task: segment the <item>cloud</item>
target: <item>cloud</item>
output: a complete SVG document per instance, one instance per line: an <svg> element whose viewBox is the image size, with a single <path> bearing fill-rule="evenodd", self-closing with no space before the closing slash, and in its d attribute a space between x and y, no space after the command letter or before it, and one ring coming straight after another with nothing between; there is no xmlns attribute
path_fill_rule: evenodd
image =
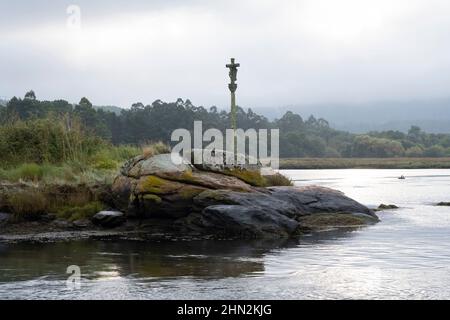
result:
<svg viewBox="0 0 450 320"><path fill-rule="evenodd" d="M449 96L450 47L447 40L450 29L450 5L445 1L332 0L274 1L263 0L219 1L103 1L78 1L81 11L81 30L68 29L66 8L72 2L43 1L37 4L0 3L0 63L2 96L20 95L32 87L41 98L53 99L63 97L75 102L82 96L88 96L95 104L112 104L128 106L137 101L149 103L156 99L173 100L179 97L189 98L198 105L228 107L226 62L233 56L242 64L238 75L238 104L251 108L321 103L355 103L379 100L410 100L416 98L437 98Z"/></svg>

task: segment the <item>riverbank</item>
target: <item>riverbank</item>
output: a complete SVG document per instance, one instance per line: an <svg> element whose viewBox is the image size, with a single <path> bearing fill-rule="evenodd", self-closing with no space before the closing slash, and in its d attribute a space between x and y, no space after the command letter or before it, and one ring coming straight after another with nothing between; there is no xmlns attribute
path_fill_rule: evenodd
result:
<svg viewBox="0 0 450 320"><path fill-rule="evenodd" d="M290 158L280 159L280 169L450 169L450 157L444 157L442 158Z"/></svg>
<svg viewBox="0 0 450 320"><path fill-rule="evenodd" d="M47 243L84 240L119 241L178 241L209 240L211 236L191 235L185 235L175 232L172 226L167 221L157 220L150 223L137 220L128 220L124 225L112 228L104 228L93 224L91 220L87 219L76 221L71 221L58 219L51 221L24 221L12 222L0 225L0 243L18 243L22 242L37 243Z"/></svg>
<svg viewBox="0 0 450 320"><path fill-rule="evenodd" d="M258 168L228 168L200 165L194 166L190 161L184 160L174 165L170 152L156 155L139 155L126 162L112 184L50 184L42 182L0 183L0 212L3 211L0 222L0 240L10 240L49 241L61 239L86 238L104 236L106 230L106 236L132 237L140 240L155 239L245 239L268 238L288 238L323 229L357 227L376 223L380 220L372 210L336 190L318 186L293 186L291 180L279 173L263 177Z"/></svg>
<svg viewBox="0 0 450 320"><path fill-rule="evenodd" d="M204 234L192 232L184 233L170 220L153 219L149 221L137 220L128 220L124 225L113 228L105 228L95 225L89 220L71 222L62 220L46 221L21 221L0 225L0 243L47 243L77 241L83 240L106 241L162 242L174 242L216 240L237 240L241 238L231 235L227 236L222 234ZM301 225L295 235L288 237L261 238L266 240L287 239L298 239L306 235L309 237L316 234L335 232L348 232L357 230L371 224L376 224L375 220L368 221L364 214L359 217L349 214L320 214L299 219ZM243 238L247 240L256 240L256 237Z"/></svg>

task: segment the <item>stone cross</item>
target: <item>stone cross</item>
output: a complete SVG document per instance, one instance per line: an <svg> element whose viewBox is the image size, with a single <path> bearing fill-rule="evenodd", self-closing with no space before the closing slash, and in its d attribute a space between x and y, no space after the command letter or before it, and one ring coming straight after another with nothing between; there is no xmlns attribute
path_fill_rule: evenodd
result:
<svg viewBox="0 0 450 320"><path fill-rule="evenodd" d="M235 82L236 82L237 78L238 67L240 67L240 65L239 63L235 63L235 59L233 58L231 58L231 63L226 65L226 67L230 69L229 74L229 75L231 82L229 85L229 88L232 93L236 91L237 85Z"/></svg>
<svg viewBox="0 0 450 320"><path fill-rule="evenodd" d="M231 93L231 125L233 130L236 131L237 126L236 119L236 114L237 112L236 107L236 103L235 92L237 88L237 83L236 85L238 67L240 67L240 63L235 63L235 59L231 57L231 63L226 65L226 67L230 69L229 73L230 81L231 81L228 86Z"/></svg>

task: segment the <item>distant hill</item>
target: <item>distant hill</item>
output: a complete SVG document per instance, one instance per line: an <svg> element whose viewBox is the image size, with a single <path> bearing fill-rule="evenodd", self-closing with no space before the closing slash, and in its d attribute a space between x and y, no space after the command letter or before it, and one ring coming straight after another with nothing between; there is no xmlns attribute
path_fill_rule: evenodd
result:
<svg viewBox="0 0 450 320"><path fill-rule="evenodd" d="M397 130L402 132L406 132L410 129L411 125L418 126L428 133L450 133L450 120L415 119L415 120L394 121L382 122L369 122L371 121L363 122L331 122L330 125L334 128L341 130L348 131L354 133L364 133L372 131L380 131Z"/></svg>
<svg viewBox="0 0 450 320"><path fill-rule="evenodd" d="M112 112L118 115L120 115L123 108L122 108L115 106L95 106L93 107L97 110L100 110Z"/></svg>
<svg viewBox="0 0 450 320"><path fill-rule="evenodd" d="M312 114L318 117L327 119L332 127L354 133L360 133L372 131L399 130L405 132L409 129L411 125L418 125L425 131L431 133L450 133L450 98L446 99L439 99L404 101L381 101L372 103L360 104L332 104L310 105L294 105L277 108L265 109L261 108L256 110L270 118L274 118L282 116L286 111L290 110L299 114L305 119Z"/></svg>
<svg viewBox="0 0 450 320"><path fill-rule="evenodd" d="M424 131L431 133L450 133L450 98L447 99L420 100L395 102L397 101L383 101L371 103L350 105L338 104L306 105L281 107L275 108L256 108L255 110L271 119L280 118L285 112L290 110L299 114L306 120L312 114L317 118L322 118L327 119L332 127L339 130L348 131L352 133L365 133L371 131L377 131L398 130L406 133L412 125L420 126ZM123 108L115 106L94 106L94 108L112 112L119 116Z"/></svg>
<svg viewBox="0 0 450 320"><path fill-rule="evenodd" d="M0 99L0 106L6 106L8 101L3 99Z"/></svg>

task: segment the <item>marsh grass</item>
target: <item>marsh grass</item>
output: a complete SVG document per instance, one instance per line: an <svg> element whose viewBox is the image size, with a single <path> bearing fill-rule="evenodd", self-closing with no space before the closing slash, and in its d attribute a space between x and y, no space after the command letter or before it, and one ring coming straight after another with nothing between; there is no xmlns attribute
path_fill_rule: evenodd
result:
<svg viewBox="0 0 450 320"><path fill-rule="evenodd" d="M146 144L142 145L142 153L146 159L147 158L148 158L155 155L166 153L170 153L170 147L166 144L162 143L164 142L158 141L160 142Z"/></svg>
<svg viewBox="0 0 450 320"><path fill-rule="evenodd" d="M265 183L266 186L292 186L293 184L292 180L289 178L279 173L274 173L276 174L263 176Z"/></svg>
<svg viewBox="0 0 450 320"><path fill-rule="evenodd" d="M50 204L45 196L45 194L38 190L29 190L17 192L8 196L8 203L11 211L17 219L23 218L28 220L32 220L37 219L41 215L47 213L50 208Z"/></svg>
<svg viewBox="0 0 450 320"><path fill-rule="evenodd" d="M110 145L102 148L84 161L78 160L70 160L64 163L58 163L54 164L48 163L22 163L15 167L11 166L4 168L0 168L0 181L18 182L22 181L52 183L97 183L110 181L117 172L121 165L127 160L141 153L140 147L126 146L114 146Z"/></svg>
<svg viewBox="0 0 450 320"><path fill-rule="evenodd" d="M94 201L86 203L76 206L66 206L59 208L56 214L59 218L66 219L70 221L74 221L84 219L89 219L93 217L97 213L105 208L104 204L98 201Z"/></svg>
<svg viewBox="0 0 450 320"><path fill-rule="evenodd" d="M17 220L38 220L40 216L49 213L55 214L58 218L62 218L71 221L82 219L90 218L96 213L104 209L105 205L100 202L90 188L85 185L38 185L31 186L23 190L9 194L7 198L8 206L11 212Z"/></svg>
<svg viewBox="0 0 450 320"><path fill-rule="evenodd" d="M280 169L358 169L362 168L367 169L429 169L427 168L445 169L450 168L450 157L433 158L428 158L288 158L280 159Z"/></svg>
<svg viewBox="0 0 450 320"><path fill-rule="evenodd" d="M64 115L59 117L51 117L43 119L13 120L3 123L0 127L0 182L15 183L17 187L6 192L1 198L0 207L9 209L17 219L38 219L41 214L52 213L69 220L75 220L89 218L98 211L102 210L104 206L93 191L96 186L108 187L112 182L122 164L129 159L141 154L154 155L170 151L168 146L160 142L153 144L148 144L143 147L130 145L115 146L83 129L77 118Z"/></svg>

